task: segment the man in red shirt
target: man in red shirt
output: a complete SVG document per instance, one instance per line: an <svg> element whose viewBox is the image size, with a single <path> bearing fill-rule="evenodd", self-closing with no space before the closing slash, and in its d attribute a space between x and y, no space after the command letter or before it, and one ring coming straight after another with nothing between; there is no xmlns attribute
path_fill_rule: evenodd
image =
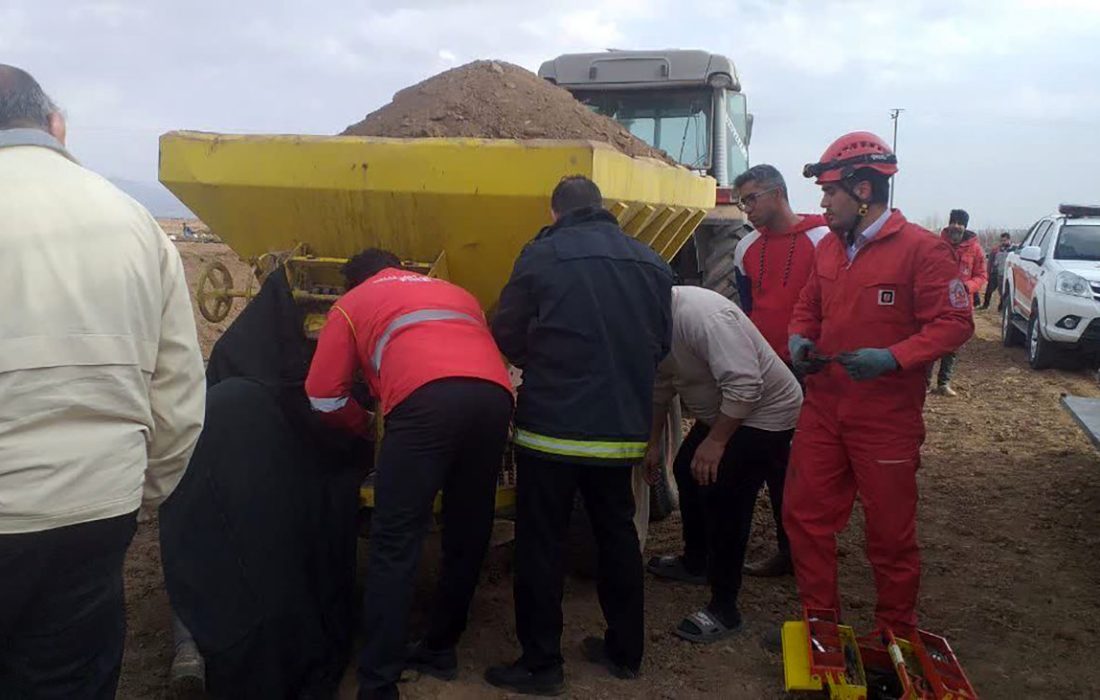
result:
<svg viewBox="0 0 1100 700"><path fill-rule="evenodd" d="M816 247L829 231L822 215L796 214L791 208L786 184L780 172L772 165L760 164L749 169L735 179L739 208L744 211L755 230L742 238L735 251L735 274L741 307L778 355L789 365L788 326L800 293L811 271ZM788 575L792 572L788 539L782 525L782 498L785 476L784 470L770 473L766 482L777 530L778 552L767 560L745 566L745 573L755 576L770 577Z"/></svg>
<svg viewBox="0 0 1100 700"><path fill-rule="evenodd" d="M328 422L369 437L372 416L351 396L354 379L361 372L386 422L375 471L375 507L372 514L364 610L365 639L359 667L360 698L398 698L396 683L406 665L448 679L457 674L455 646L466 625L468 609L491 533L497 480L513 406L509 377L475 297L453 284L401 269L400 259L385 250L370 249L350 259L343 269L349 291L334 304L320 336L305 387L311 404ZM442 568L431 627L422 642L406 650L406 626L422 540L431 521L434 497L443 490Z"/></svg>
<svg viewBox="0 0 1100 700"><path fill-rule="evenodd" d="M915 627L920 565L915 526L917 499L916 476L924 434L925 369L931 361L959 348L973 333L970 294L958 276L958 264L948 244L888 208L889 177L898 171L896 157L879 137L863 131L842 136L826 150L819 162L807 165L804 172L822 187L825 218L832 233L818 247L813 268L791 319L789 347L794 367L808 373L805 400L793 444L784 500L784 514L801 600L806 608L840 609L837 581L836 534L845 527L858 493L865 514L867 551L878 589L875 626L908 635Z"/></svg>

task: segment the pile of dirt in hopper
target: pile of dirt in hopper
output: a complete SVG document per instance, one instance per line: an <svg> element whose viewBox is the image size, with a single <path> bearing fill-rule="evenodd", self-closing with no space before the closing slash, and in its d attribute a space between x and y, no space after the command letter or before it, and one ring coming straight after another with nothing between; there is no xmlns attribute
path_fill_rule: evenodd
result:
<svg viewBox="0 0 1100 700"><path fill-rule="evenodd" d="M568 92L515 65L498 61L476 61L439 74L397 93L391 103L368 115L362 121L347 128L342 135L412 138L435 137L456 137L522 139L587 140L606 142L627 155L649 157L675 163L662 151L655 149L634 136L612 119L596 114L579 102Z"/></svg>

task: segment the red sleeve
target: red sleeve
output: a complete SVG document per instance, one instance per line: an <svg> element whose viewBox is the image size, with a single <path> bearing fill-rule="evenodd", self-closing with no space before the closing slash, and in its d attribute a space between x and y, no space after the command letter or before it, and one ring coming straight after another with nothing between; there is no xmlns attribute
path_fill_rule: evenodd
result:
<svg viewBox="0 0 1100 700"><path fill-rule="evenodd" d="M790 335L799 335L805 338L816 342L820 336L822 315L821 308L821 290L816 261L800 293L799 299L794 308L788 328Z"/></svg>
<svg viewBox="0 0 1100 700"><path fill-rule="evenodd" d="M975 247L972 251L972 255L974 259L974 263L972 267L970 279L966 281L966 285L969 292L973 294L982 290L988 281L988 274L986 264L984 251L979 247Z"/></svg>
<svg viewBox="0 0 1100 700"><path fill-rule="evenodd" d="M367 439L371 439L371 413L363 408L351 395L351 388L359 365L355 332L349 317L339 306L333 305L326 322L319 336L317 346L305 384L305 389L313 410L321 415L322 420L335 427L355 433Z"/></svg>
<svg viewBox="0 0 1100 700"><path fill-rule="evenodd" d="M973 314L971 304L972 294L958 277L958 262L948 244L936 239L914 255L914 313L921 328L918 332L894 345L889 349L901 367L906 368L931 362L958 349L970 338L974 330Z"/></svg>

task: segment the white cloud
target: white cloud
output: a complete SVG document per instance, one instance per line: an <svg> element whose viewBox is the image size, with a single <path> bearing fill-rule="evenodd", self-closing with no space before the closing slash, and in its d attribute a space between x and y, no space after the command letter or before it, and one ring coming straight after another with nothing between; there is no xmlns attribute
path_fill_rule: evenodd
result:
<svg viewBox="0 0 1100 700"><path fill-rule="evenodd" d="M1094 126L1100 119L1100 56L1093 37L1100 35L1100 0L920 0L893 4L878 0L751 0L658 2L654 0L399 0L330 0L312 5L241 0L80 0L61 3L38 0L0 0L0 60L28 68L66 109L73 127L74 147L89 165L113 175L150 180L156 165L156 133L172 128L333 133L389 100L393 93L446 68L480 58L499 58L533 69L557 54L610 48L701 48L729 55L737 64L756 122L752 151L754 162L774 162L787 172L800 207L815 209L818 195L795 174L840 133L859 127L889 134L888 108L905 106L900 135L902 205L917 218L965 199L974 211L1025 224L1035 209L1048 210L1067 189L1100 190L1093 160L1100 150ZM1057 154L1057 160L1028 158L1032 182L1023 194L1015 180L1021 150Z"/></svg>
<svg viewBox="0 0 1100 700"><path fill-rule="evenodd" d="M89 2L80 2L67 5L66 10L67 17L74 21L84 24L90 23L104 26L111 29L116 29L127 23L138 22L148 16L147 7L140 3L104 0Z"/></svg>

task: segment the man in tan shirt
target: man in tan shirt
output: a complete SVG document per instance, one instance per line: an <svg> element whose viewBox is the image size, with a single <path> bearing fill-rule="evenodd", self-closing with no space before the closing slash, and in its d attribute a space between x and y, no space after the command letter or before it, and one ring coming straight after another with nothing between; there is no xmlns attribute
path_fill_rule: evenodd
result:
<svg viewBox="0 0 1100 700"><path fill-rule="evenodd" d="M654 399L654 422L644 463L654 477L660 464L659 436L663 433L668 404L678 395L686 414L696 421L680 448L672 468L679 488L685 549L683 555L656 557L649 562L649 571L661 577L698 582L709 581L712 599L706 607L684 618L674 633L692 642L709 643L735 633L742 623L737 604L744 560L757 493L769 475L785 472L790 443L803 398L797 380L745 314L724 296L702 288L681 286L672 288L673 333L670 353L659 366Z"/></svg>
<svg viewBox="0 0 1100 700"><path fill-rule="evenodd" d="M0 697L114 698L125 636L122 566L141 504L154 508L169 496L181 478L202 426L205 395L202 361L180 256L148 212L104 179L78 165L65 148L65 124L60 113L30 74L0 63L0 296L3 300L0 329Z"/></svg>

